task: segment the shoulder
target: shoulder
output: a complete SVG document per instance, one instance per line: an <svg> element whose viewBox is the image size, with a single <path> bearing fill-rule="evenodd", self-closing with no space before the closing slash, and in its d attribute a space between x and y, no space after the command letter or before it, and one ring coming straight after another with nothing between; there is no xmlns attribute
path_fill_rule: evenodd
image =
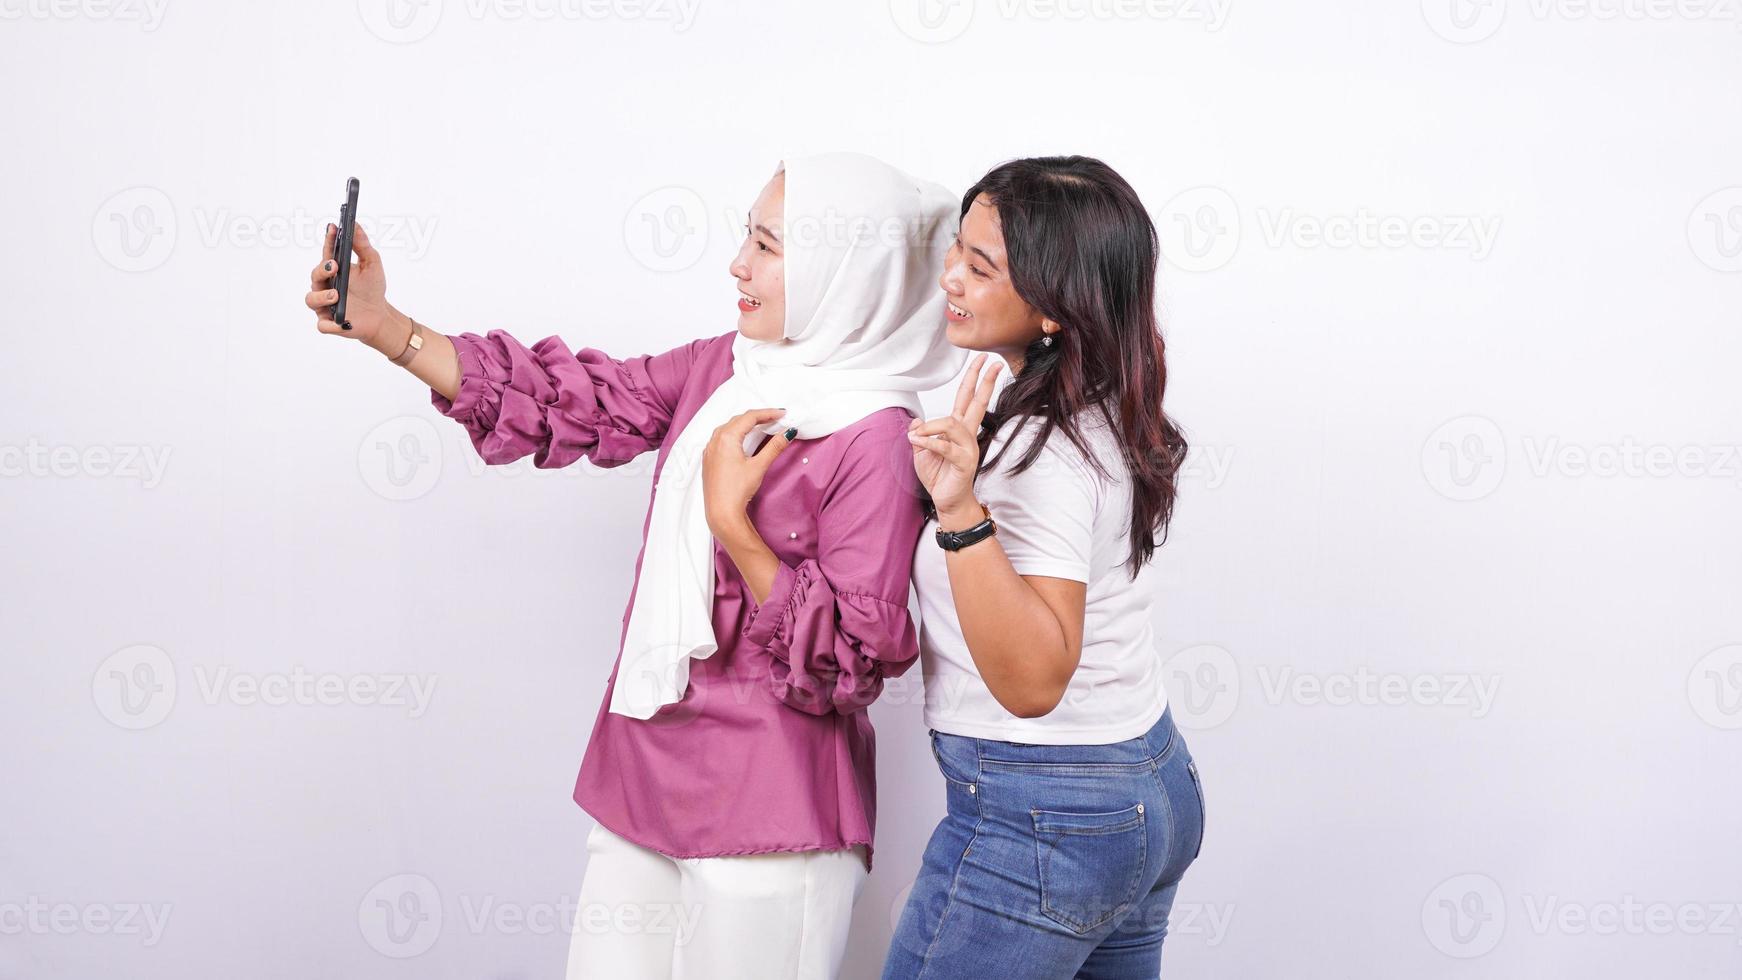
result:
<svg viewBox="0 0 1742 980"><path fill-rule="evenodd" d="M989 447L988 458L999 453L997 471L1007 475L1031 451L1035 452L1035 461L1023 475L1043 466L1051 470L1063 469L1071 473L1093 473L1094 469L1083 449L1061 426L1055 426L1047 432L1038 450L1032 447L1043 438L1044 420L1036 417L1009 420L1004 423ZM1093 453L1100 456L1114 446L1106 427L1093 422L1086 413L1077 423L1079 435Z"/></svg>
<svg viewBox="0 0 1742 980"><path fill-rule="evenodd" d="M732 364L732 341L736 334L736 330L722 335L695 339L670 350L654 359L684 362L692 374L718 374L722 367L729 375Z"/></svg>
<svg viewBox="0 0 1742 980"><path fill-rule="evenodd" d="M669 413L687 420L689 413L730 375L732 365L730 335L692 340L662 352L627 359L622 362L630 386L655 398ZM604 358L603 352L592 352L591 357ZM583 361L590 353L582 351Z"/></svg>
<svg viewBox="0 0 1742 980"><path fill-rule="evenodd" d="M1003 487L1006 494L1022 497L1053 498L1068 494L1084 498L1098 508L1112 486L1121 482L1124 466L1117 440L1104 416L1091 412L1078 418L1078 433L1088 452L1059 427L1053 426L1028 467L1019 473L1013 472L1038 441L1044 423L1037 418L1007 420L985 456L989 460L997 453L997 465L986 469L984 482L993 488Z"/></svg>
<svg viewBox="0 0 1742 980"><path fill-rule="evenodd" d="M816 450L835 460L833 483L875 487L885 491L918 484L912 460L913 450L906 436L912 416L903 408L892 406L877 411L819 440Z"/></svg>
<svg viewBox="0 0 1742 980"><path fill-rule="evenodd" d="M717 336L697 339L686 345L686 349L694 365L698 367L724 367L729 375L733 360L733 342L738 332L734 330Z"/></svg>
<svg viewBox="0 0 1742 980"><path fill-rule="evenodd" d="M879 410L838 431L835 436L843 436L854 441L869 437L871 442L894 438L906 443L905 435L913 416L905 409L898 406L891 406Z"/></svg>
<svg viewBox="0 0 1742 980"><path fill-rule="evenodd" d="M824 438L830 445L837 448L843 459L849 459L870 456L880 457L888 453L891 446L898 446L908 459L910 469L912 448L905 435L913 416L901 407L892 406L876 411Z"/></svg>
<svg viewBox="0 0 1742 980"><path fill-rule="evenodd" d="M736 336L736 330L719 336L699 338L648 359L646 369L657 388L671 397L674 403L678 402L699 404L730 377L733 369L732 338Z"/></svg>

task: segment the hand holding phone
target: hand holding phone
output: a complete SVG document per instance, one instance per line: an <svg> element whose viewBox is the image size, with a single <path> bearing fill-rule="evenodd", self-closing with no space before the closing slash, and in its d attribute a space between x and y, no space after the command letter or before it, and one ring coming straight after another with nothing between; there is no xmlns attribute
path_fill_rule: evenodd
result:
<svg viewBox="0 0 1742 980"><path fill-rule="evenodd" d="M413 327L409 319L387 301L385 271L382 255L377 251L357 213L358 180L350 180L339 223L328 222L323 232L320 258L310 275L310 288L304 303L316 316L316 326L321 332L356 339L392 358L404 350Z"/></svg>
<svg viewBox="0 0 1742 980"><path fill-rule="evenodd" d="M336 283L337 301L333 308L333 320L345 330L353 329L346 317L346 311L356 215L360 186L359 178L353 177L347 181L346 198L341 207L338 236L334 251L335 259L338 264Z"/></svg>

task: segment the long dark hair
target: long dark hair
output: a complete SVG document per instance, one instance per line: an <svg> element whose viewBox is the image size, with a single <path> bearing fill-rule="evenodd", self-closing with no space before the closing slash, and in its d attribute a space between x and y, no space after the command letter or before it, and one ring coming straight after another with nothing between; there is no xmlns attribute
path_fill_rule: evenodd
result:
<svg viewBox="0 0 1742 980"><path fill-rule="evenodd" d="M1015 159L992 169L962 196L961 215L983 194L998 212L1011 279L1020 298L1063 328L1050 346L1038 339L1026 349L1023 369L999 396L997 412L987 412L978 440L983 458L991 440L1004 425L1014 422L1018 433L1033 420L1041 428L1011 472L1016 475L1031 467L1054 428L1061 430L1104 478L1109 474L1078 429L1078 419L1088 409L1101 408L1111 425L1131 479L1132 509L1127 566L1133 579L1167 535L1188 442L1162 409L1167 377L1164 346L1155 312L1158 242L1153 222L1129 183L1102 161L1082 155ZM982 472L999 465L996 458L982 462ZM996 455L1002 458L1014 437Z"/></svg>

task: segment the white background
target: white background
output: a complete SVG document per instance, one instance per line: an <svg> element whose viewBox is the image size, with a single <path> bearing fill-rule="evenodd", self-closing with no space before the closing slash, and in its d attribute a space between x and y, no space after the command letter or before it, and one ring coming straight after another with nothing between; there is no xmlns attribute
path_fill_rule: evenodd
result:
<svg viewBox="0 0 1742 980"><path fill-rule="evenodd" d="M485 468L416 381L352 342L318 335L300 300L346 176L363 179L362 216L386 254L390 298L438 331L506 329L630 356L732 329L737 219L784 152L855 148L959 189L1009 156L1076 151L1105 158L1136 186L1162 229L1170 408L1195 447L1173 534L1146 578L1173 700L1207 784L1209 837L1182 889L1165 960L1168 977L1734 977L1742 963L1742 781L1742 507L1742 330L1742 15L1718 2L1431 0L1137 4L986 0L562 7L497 0L373 0L284 4L0 0L0 76L4 76L4 354L0 356L1 624L0 978L558 978L589 820L568 797L614 651L647 496L648 470ZM942 799L911 683L880 703L880 864L857 916L848 979L872 978ZM299 674L347 689L329 704L257 697Z"/></svg>

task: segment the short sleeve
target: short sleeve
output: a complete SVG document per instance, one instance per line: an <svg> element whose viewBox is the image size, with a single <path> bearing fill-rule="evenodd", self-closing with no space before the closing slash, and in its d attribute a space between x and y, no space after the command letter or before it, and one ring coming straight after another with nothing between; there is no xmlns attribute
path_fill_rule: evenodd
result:
<svg viewBox="0 0 1742 980"><path fill-rule="evenodd" d="M1054 431L1030 467L1018 475L1010 472L1022 456L1037 423L1030 423L1029 431L1018 435L1016 443L1006 450L990 478L983 473L978 494L997 526L997 537L1013 568L1020 574L1060 578L1089 583L1094 529L1102 495L1101 481L1062 432Z"/></svg>

